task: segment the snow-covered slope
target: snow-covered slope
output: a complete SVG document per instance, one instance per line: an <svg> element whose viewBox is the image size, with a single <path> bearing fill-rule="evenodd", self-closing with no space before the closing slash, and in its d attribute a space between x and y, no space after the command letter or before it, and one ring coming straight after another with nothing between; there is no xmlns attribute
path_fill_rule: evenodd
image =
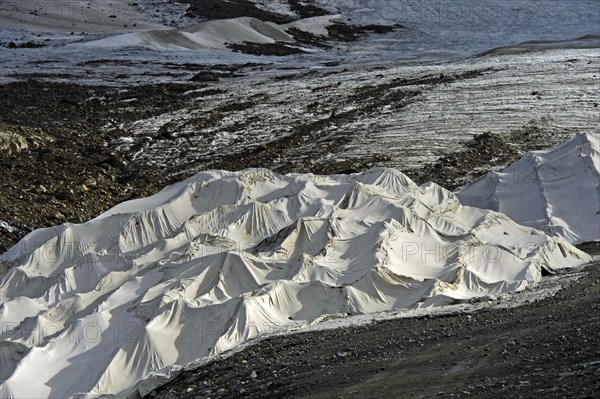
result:
<svg viewBox="0 0 600 399"><path fill-rule="evenodd" d="M295 28L319 35L326 36L327 32L325 28L336 16L309 18L285 24L277 24L270 22L264 22L255 18L245 17L230 19L207 21L184 28L164 30L153 30L131 33L108 37L103 39L77 44L77 47L98 48L140 47L157 50L227 50L227 44L249 42L262 44L280 42L295 42L294 38L286 32L290 28Z"/></svg>
<svg viewBox="0 0 600 399"><path fill-rule="evenodd" d="M581 133L551 150L529 152L517 162L497 173L493 172L474 183L463 188L456 193L459 199L463 204L502 212L521 224L541 229L553 235L561 237L572 243L600 241L600 135L593 133Z"/></svg>
<svg viewBox="0 0 600 399"><path fill-rule="evenodd" d="M107 394L125 395L145 380L147 389L149 376L167 374L170 369L216 355L258 336L305 326L327 314L342 315L371 313L406 308L439 306L524 289L540 279L542 271L581 265L591 258L561 239L550 237L539 231L517 225L501 213L462 206L454 194L434 184L419 186L393 169L375 169L350 176L278 175L266 170L248 170L236 173L217 171L205 172L167 188L152 197L124 203L87 223L34 231L0 259L3 265L0 295L3 330L0 352L2 367L0 397L65 397Z"/></svg>

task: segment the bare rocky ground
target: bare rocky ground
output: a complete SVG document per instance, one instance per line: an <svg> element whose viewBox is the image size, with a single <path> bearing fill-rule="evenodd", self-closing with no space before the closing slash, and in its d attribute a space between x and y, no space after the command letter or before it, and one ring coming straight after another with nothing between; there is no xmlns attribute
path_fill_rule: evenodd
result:
<svg viewBox="0 0 600 399"><path fill-rule="evenodd" d="M306 18L320 16L329 14L328 11L315 5L310 2L305 2L297 0L288 0L290 9L296 16L296 18L260 8L253 3L246 0L176 0L176 2L190 5L187 11L188 16L202 20L244 17L251 17L266 21L278 23L286 23L299 18Z"/></svg>

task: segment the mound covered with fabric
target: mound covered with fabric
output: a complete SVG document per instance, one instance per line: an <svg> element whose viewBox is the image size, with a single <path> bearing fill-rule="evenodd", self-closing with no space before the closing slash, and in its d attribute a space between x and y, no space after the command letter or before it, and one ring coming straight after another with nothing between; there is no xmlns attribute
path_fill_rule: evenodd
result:
<svg viewBox="0 0 600 399"><path fill-rule="evenodd" d="M550 150L528 152L518 161L499 172L492 172L476 182L461 189L456 193L461 202L466 205L493 210L504 213L520 224L541 229L552 235L563 238L572 243L577 243L600 241L600 137L593 133L581 133Z"/></svg>
<svg viewBox="0 0 600 399"><path fill-rule="evenodd" d="M520 226L501 213L462 206L454 194L434 184L418 186L400 172L390 169L374 169L361 174L322 176L296 174L281 176L264 169L238 172L208 171L169 187L151 197L123 203L83 225L69 224L33 232L1 257L0 314L4 326L0 348L2 366L1 397L66 397L107 394L126 395L136 389L147 394L159 377L189 363L202 361L266 334L282 333L314 324L327 315L344 316L403 309L441 306L521 290L539 281L543 272L584 264L591 259L565 241L529 227Z"/></svg>

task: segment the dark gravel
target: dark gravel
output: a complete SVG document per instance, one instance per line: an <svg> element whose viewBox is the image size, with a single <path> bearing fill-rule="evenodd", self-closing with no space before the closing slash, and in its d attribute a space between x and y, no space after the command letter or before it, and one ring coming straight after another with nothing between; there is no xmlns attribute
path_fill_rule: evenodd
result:
<svg viewBox="0 0 600 399"><path fill-rule="evenodd" d="M245 17L251 17L259 19L263 21L269 21L277 23L284 23L291 22L293 19L289 16L281 14L270 12L257 7L255 3L245 0L175 0L176 2L190 5L186 12L187 16L201 20L206 20L223 19Z"/></svg>
<svg viewBox="0 0 600 399"><path fill-rule="evenodd" d="M266 21L278 23L286 23L298 19L320 16L331 14L329 11L319 6L313 1L287 0L290 10L296 15L293 16L272 12L256 6L254 2L246 0L175 0L176 2L189 5L187 12L188 16L202 20L225 19L243 17L251 17Z"/></svg>

